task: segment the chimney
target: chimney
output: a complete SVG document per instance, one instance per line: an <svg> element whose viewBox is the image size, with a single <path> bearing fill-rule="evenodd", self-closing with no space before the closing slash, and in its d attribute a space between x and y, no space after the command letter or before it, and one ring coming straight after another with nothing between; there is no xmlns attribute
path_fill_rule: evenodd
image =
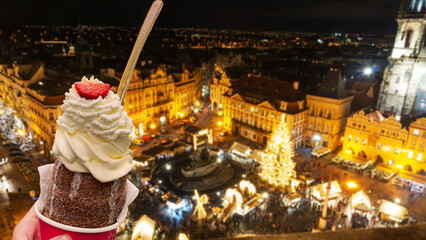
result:
<svg viewBox="0 0 426 240"><path fill-rule="evenodd" d="M294 89L297 90L298 90L299 84L299 82L298 81L294 81L293 84Z"/></svg>

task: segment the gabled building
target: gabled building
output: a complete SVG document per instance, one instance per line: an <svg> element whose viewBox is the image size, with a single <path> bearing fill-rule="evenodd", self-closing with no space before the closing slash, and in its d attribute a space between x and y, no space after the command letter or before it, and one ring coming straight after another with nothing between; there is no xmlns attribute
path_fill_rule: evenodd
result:
<svg viewBox="0 0 426 240"><path fill-rule="evenodd" d="M350 114L351 104L354 99L354 96L347 96L345 90L345 82L337 69L331 69L326 75L323 81L319 85L315 93L306 95L308 109L307 113L304 136L304 145L314 148L320 146L328 147L332 150L334 150L342 144L341 140L345 131L346 121Z"/></svg>
<svg viewBox="0 0 426 240"><path fill-rule="evenodd" d="M222 101L224 113L223 125L224 129L231 130L233 133L266 146L273 129L280 121L283 114L285 115L287 124L291 133L291 139L296 147L300 147L302 143L303 126L307 109L305 94L298 88L298 82L292 83L272 78L250 77L233 82L230 86L228 81L222 82L223 85L228 86L227 91L222 95L223 101L217 99L221 92L212 97L212 102L220 103Z"/></svg>
<svg viewBox="0 0 426 240"><path fill-rule="evenodd" d="M344 137L342 150L339 154L339 156L359 163L364 165L369 163L373 166L377 166L382 170L389 173L396 172L398 177L393 180L393 183L408 188L409 190L422 192L426 187L426 157L424 153L426 145L426 118L419 118L415 121L410 123L406 129L395 117L384 118L378 111L367 114L361 111L348 118Z"/></svg>
<svg viewBox="0 0 426 240"><path fill-rule="evenodd" d="M124 102L124 109L132 120L135 127L135 135L142 135L145 131L158 129L173 121L184 118L191 114L196 101L197 84L200 79L200 72L195 70L193 74L188 69L182 69L178 71L168 71L164 65L158 66L147 66L142 69L134 71L132 77ZM109 76L116 77L119 82L120 74L110 73Z"/></svg>

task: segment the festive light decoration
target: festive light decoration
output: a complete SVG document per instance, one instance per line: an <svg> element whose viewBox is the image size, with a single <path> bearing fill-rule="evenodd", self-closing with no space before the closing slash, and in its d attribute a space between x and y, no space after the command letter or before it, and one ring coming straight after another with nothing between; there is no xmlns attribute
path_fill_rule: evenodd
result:
<svg viewBox="0 0 426 240"><path fill-rule="evenodd" d="M26 134L25 132L23 123L14 115L14 110L8 107L1 109L4 105L3 101L0 101L0 129L3 133L6 138L10 140L10 142L14 144L19 145L22 151L29 151L35 147L31 138L30 135Z"/></svg>
<svg viewBox="0 0 426 240"><path fill-rule="evenodd" d="M242 180L239 185L239 188L242 193L245 193L246 189L248 193L250 196L254 196L252 195L256 194L256 189L255 187L250 181Z"/></svg>
<svg viewBox="0 0 426 240"><path fill-rule="evenodd" d="M181 233L180 233L178 237L179 240L189 240L189 238L185 235L187 234Z"/></svg>
<svg viewBox="0 0 426 240"><path fill-rule="evenodd" d="M31 139L28 135L24 137L20 146L20 149L24 152L26 152L32 150L35 146L32 139Z"/></svg>
<svg viewBox="0 0 426 240"><path fill-rule="evenodd" d="M218 220L225 222L229 219L235 209L241 209L241 206L243 202L243 199L241 195L238 190L233 188L228 188L230 189L227 189L224 197L223 202L224 207L218 216Z"/></svg>
<svg viewBox="0 0 426 240"><path fill-rule="evenodd" d="M294 169L295 164L292 160L293 154L293 149L292 144L290 140L290 136L287 125L285 121L284 113L280 124L274 129L273 134L270 141L267 146L266 151L262 155L261 168L263 169L259 175L262 179L275 186L280 187L284 187L290 184L291 179L296 177L296 173Z"/></svg>
<svg viewBox="0 0 426 240"><path fill-rule="evenodd" d="M198 220L200 220L206 218L207 215L203 205L207 203L208 202L208 198L205 194L200 197L198 192L195 188L194 192L194 196L197 203L196 207L193 213L194 215L198 213Z"/></svg>
<svg viewBox="0 0 426 240"><path fill-rule="evenodd" d="M237 189L231 188L229 188L228 190L227 188L224 199L225 200L229 203L234 203L234 202L240 205L243 203L243 199L240 193Z"/></svg>

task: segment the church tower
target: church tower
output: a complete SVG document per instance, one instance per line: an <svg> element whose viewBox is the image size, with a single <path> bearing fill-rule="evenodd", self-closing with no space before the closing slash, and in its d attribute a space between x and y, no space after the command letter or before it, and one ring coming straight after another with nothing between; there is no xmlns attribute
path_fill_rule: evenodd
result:
<svg viewBox="0 0 426 240"><path fill-rule="evenodd" d="M84 31L81 25L81 23L78 27L77 32L79 37L75 45L75 54L77 65L80 69L90 69L94 67L93 56L93 54L89 47L89 43L84 37Z"/></svg>
<svg viewBox="0 0 426 240"><path fill-rule="evenodd" d="M397 119L409 117L416 117L426 112L426 14L426 0L402 0L401 6L397 18L398 28L392 53L388 59L389 63L385 71L383 81L381 85L378 103L378 109L385 114L394 114Z"/></svg>

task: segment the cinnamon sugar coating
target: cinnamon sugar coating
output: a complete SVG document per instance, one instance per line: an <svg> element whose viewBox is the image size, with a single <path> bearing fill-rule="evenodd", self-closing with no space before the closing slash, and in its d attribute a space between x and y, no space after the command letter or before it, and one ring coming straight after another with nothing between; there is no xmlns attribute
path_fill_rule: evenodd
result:
<svg viewBox="0 0 426 240"><path fill-rule="evenodd" d="M127 175L116 180L104 183L99 182L89 173L75 173L70 171L60 162L56 161L52 178L49 188L46 203L43 211L43 215L55 221L66 225L84 228L96 228L105 227L114 224L117 218L121 212L124 205L126 194L126 185Z"/></svg>

